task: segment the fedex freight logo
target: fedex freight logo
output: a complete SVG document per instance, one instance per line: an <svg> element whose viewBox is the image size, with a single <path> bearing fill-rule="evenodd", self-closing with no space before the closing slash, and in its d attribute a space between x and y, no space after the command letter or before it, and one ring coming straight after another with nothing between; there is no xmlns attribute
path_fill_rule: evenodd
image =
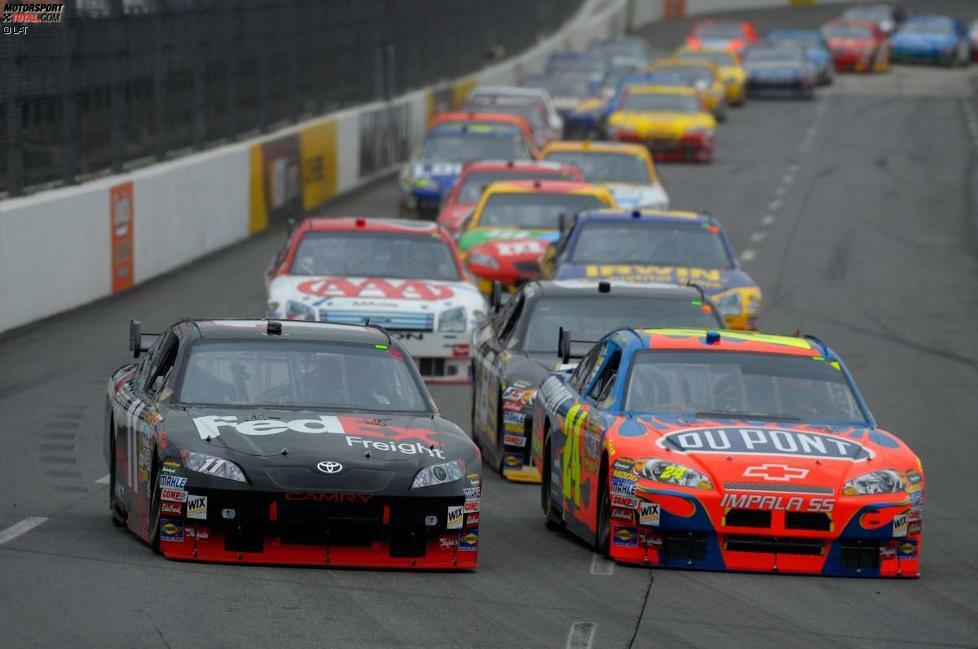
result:
<svg viewBox="0 0 978 649"><path fill-rule="evenodd" d="M828 435L793 430L766 428L701 428L681 430L666 434L657 442L660 447L682 453L714 453L756 455L779 455L812 458L821 458L855 461L867 460L874 457L873 451L855 442Z"/></svg>
<svg viewBox="0 0 978 649"><path fill-rule="evenodd" d="M444 452L432 442L428 445L420 442L399 441L405 438L428 439L426 431L399 432L392 430L393 438L371 439L369 435L375 431L370 427L363 428L360 435L350 435L336 416L321 416L313 418L290 420L257 419L238 422L237 416L203 416L194 418L194 423L202 440L208 441L220 436L223 429L230 429L242 435L251 436L275 435L290 432L306 434L334 434L343 435L348 447L362 448L368 450L385 451L410 455L425 455L444 459Z"/></svg>
<svg viewBox="0 0 978 649"><path fill-rule="evenodd" d="M29 26L37 24L53 24L62 22L64 8L63 2L41 3L30 3L8 2L4 0L0 0L0 21L3 35L23 35L27 34Z"/></svg>

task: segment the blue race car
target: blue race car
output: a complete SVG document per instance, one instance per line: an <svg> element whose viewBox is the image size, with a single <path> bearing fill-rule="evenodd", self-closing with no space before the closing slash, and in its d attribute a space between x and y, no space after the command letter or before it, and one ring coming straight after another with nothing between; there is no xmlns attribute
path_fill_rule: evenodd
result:
<svg viewBox="0 0 978 649"><path fill-rule="evenodd" d="M442 200L452 189L466 163L481 160L529 160L533 158L530 147L523 136L515 127L486 125L447 124L434 127L425 135L414 155L403 168L399 177L400 195L400 208L402 216L433 220L437 218Z"/></svg>
<svg viewBox="0 0 978 649"><path fill-rule="evenodd" d="M794 42L803 47L809 61L815 68L819 85L828 85L834 82L834 64L833 57L827 43L821 33L817 30L781 29L769 32L765 40L773 43Z"/></svg>
<svg viewBox="0 0 978 649"><path fill-rule="evenodd" d="M805 49L796 43L788 42L777 43L763 42L751 46L746 50L743 59L743 67L747 75L746 89L748 96L791 96L806 99L814 99L817 80L817 73L815 67L807 57Z"/></svg>
<svg viewBox="0 0 978 649"><path fill-rule="evenodd" d="M907 20L891 39L892 47L892 59L896 62L911 62L934 63L950 66L969 64L971 57L968 29L962 22L955 18L943 16L914 16Z"/></svg>
<svg viewBox="0 0 978 649"><path fill-rule="evenodd" d="M694 284L699 286L712 301L731 329L756 329L761 305L761 291L754 281L740 266L729 242L715 219L708 215L682 211L606 209L582 212L544 260L544 275L553 279L614 279L644 283Z"/></svg>

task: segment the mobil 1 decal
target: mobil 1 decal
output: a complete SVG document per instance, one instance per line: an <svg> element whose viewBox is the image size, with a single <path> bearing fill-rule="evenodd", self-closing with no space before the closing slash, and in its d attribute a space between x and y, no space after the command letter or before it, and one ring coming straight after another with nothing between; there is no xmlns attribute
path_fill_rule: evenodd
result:
<svg viewBox="0 0 978 649"><path fill-rule="evenodd" d="M758 455L775 455L856 461L867 460L874 457L874 452L856 442L835 436L805 431L777 428L706 427L674 431L657 440L660 447L682 453L712 453Z"/></svg>

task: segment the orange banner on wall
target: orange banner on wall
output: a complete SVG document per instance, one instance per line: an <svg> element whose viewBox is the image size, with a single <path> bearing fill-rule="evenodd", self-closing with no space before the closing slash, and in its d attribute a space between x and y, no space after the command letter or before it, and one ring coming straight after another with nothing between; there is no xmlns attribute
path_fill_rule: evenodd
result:
<svg viewBox="0 0 978 649"><path fill-rule="evenodd" d="M110 236L112 292L119 292L129 288L133 285L134 267L134 203L133 182L129 181L110 188Z"/></svg>
<svg viewBox="0 0 978 649"><path fill-rule="evenodd" d="M663 0L663 10L662 15L664 19L676 19L685 17L686 13L686 0Z"/></svg>

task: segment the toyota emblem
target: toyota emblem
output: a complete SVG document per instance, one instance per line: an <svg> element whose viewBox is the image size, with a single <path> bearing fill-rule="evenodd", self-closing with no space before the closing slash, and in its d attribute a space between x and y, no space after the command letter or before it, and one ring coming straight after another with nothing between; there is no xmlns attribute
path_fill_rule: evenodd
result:
<svg viewBox="0 0 978 649"><path fill-rule="evenodd" d="M334 474L342 471L343 467L341 463L333 461L322 461L317 464L317 467L321 472L329 474Z"/></svg>

